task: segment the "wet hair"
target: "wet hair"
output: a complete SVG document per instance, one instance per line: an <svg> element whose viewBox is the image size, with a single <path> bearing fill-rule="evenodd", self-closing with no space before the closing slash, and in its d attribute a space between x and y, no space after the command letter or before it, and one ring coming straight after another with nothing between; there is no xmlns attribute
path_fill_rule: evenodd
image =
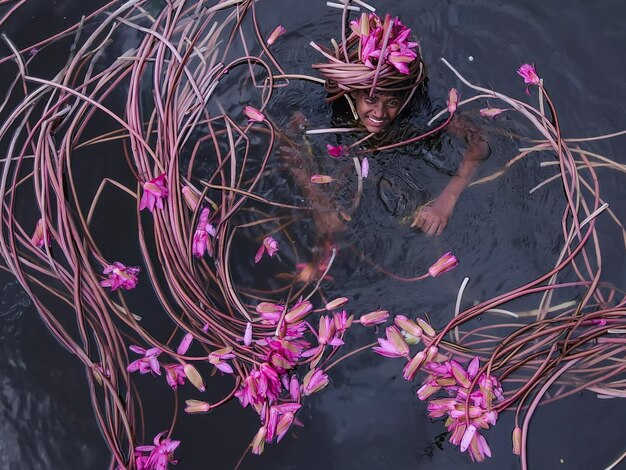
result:
<svg viewBox="0 0 626 470"><path fill-rule="evenodd" d="M372 68L372 64L366 65L360 58L362 37L353 30L340 44L333 43L333 50L316 46L329 60L328 62L312 64L312 67L320 72L325 79L325 88L327 92L327 101L332 102L352 92L359 91L365 91L369 93L404 93L407 98L411 96L418 85L423 82L426 77L426 66L422 58L421 52L416 42L410 47L416 49L411 51L417 56L407 64L408 73L403 73L387 59ZM384 24L389 24L391 20L406 29L397 18L390 20L390 16L386 15ZM380 21L380 17L370 14L368 21ZM360 20L362 22L367 18L362 16Z"/></svg>

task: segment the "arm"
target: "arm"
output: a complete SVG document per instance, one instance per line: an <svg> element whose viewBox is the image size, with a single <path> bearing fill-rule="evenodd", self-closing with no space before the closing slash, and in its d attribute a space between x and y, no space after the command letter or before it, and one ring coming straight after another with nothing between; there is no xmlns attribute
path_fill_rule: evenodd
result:
<svg viewBox="0 0 626 470"><path fill-rule="evenodd" d="M464 118L456 116L446 130L465 142L465 149L462 160L456 173L436 199L429 204L419 209L416 213L411 226L419 228L428 235L440 235L445 228L457 202L464 190L470 182L472 177L480 163L489 156L490 150L488 143L484 140L478 128L473 124Z"/></svg>
<svg viewBox="0 0 626 470"><path fill-rule="evenodd" d="M309 202L312 209L312 215L320 236L323 238L332 238L332 233L346 229L345 225L341 220L332 199L310 181L310 173L306 165L302 155L301 150L293 146L283 146L279 148L279 154L284 164L288 166L293 177L296 183L303 195ZM294 131L306 123L306 119L301 113L296 112L287 127Z"/></svg>

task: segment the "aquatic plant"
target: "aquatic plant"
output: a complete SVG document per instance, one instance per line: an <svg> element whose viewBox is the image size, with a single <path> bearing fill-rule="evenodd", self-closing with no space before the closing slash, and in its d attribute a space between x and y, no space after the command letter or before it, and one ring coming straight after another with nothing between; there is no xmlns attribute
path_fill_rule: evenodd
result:
<svg viewBox="0 0 626 470"><path fill-rule="evenodd" d="M168 423L159 422L155 438L144 427L145 416L137 383L139 376L163 383L174 391L175 410L183 393L194 396L185 400L187 414L206 413L235 399L258 415L259 428L247 449L259 455L266 444L281 441L296 420L304 398L323 390L330 382L329 370L340 361L373 345L366 345L337 358L347 330L356 324L374 329L390 320L391 313L382 307L354 319L346 296L328 300L322 290L337 253L331 246L313 260L286 230L295 213L309 213L310 208L277 201L263 187L277 142L290 146L289 137L274 126L268 108L276 88L296 79L319 80L285 73L269 47L288 39L285 27L273 25L261 30L252 0L170 1L158 11L148 0L113 1L57 35L20 50L5 36L11 54L0 61L18 68L4 104L0 138L7 150L0 182L3 268L14 274L33 301L45 325L85 367L95 415L112 455L112 468L168 468L180 443L175 438L176 410ZM449 94L445 122L408 142L434 134L447 125L459 107L481 99L502 100L507 108L486 108L481 114L492 117L514 109L544 135L509 165L535 152L552 149L560 172L550 181L562 180L566 202L563 219L565 243L553 270L523 286L460 312L438 333L426 319L397 315L375 347L377 354L406 360L402 376L411 381L423 370L427 375L417 393L428 404L431 417L446 417L452 442L479 461L491 452L481 431L495 425L498 414L514 406L524 421L513 430L514 449L524 461L529 419L552 383L560 387L550 401L587 388L604 396L623 396L623 300L617 290L600 282L600 249L594 219L605 210L622 227L601 198L595 168L612 162L570 144L585 142L562 137L556 113L541 82L528 67L519 72L540 92L540 109L459 79L479 94L461 101L455 88ZM335 50L317 49L335 59L317 69L334 80L341 95L344 62L353 62L366 88L394 86L408 77L419 82L425 69L409 31L398 21L369 15L353 23L354 29ZM518 297L545 293L534 321L489 325L461 332L460 327ZM68 60L50 79L33 76L29 67L50 45L73 37ZM367 176L369 163L358 143L326 149L332 157L353 156L360 181ZM414 281L442 274L458 265L456 258L448 252L423 275L405 279L379 268L395 279ZM584 288L580 302L551 307L552 291ZM228 381L229 391L211 402L206 397L207 379ZM243 101L226 109L216 98L237 85L242 91ZM117 51L115 39L125 34L137 38L130 50ZM264 275L278 264L291 272L287 281ZM148 301L160 306L150 315L139 317L137 305ZM248 273L257 268L267 285L248 285ZM556 282L566 268L578 275L578 281ZM311 183L333 183L329 175L312 175ZM89 167L91 178L79 179L76 167ZM250 25L255 37L246 37L243 25ZM382 150L405 145L404 141L378 148ZM113 221L102 208L114 207ZM361 65L345 57L361 55ZM420 342L425 348L411 354Z"/></svg>

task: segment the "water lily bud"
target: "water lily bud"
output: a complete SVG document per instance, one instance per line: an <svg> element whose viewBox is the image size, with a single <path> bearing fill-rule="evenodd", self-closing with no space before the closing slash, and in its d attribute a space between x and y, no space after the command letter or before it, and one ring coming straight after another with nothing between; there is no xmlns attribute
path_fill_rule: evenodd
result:
<svg viewBox="0 0 626 470"><path fill-rule="evenodd" d="M367 327L372 326L386 322L389 315L389 312L385 310L379 310L360 316L359 321L363 326Z"/></svg>
<svg viewBox="0 0 626 470"><path fill-rule="evenodd" d="M273 45L278 38L286 32L286 30L283 26L279 25L272 32L269 36L267 40L267 45L269 46Z"/></svg>
<svg viewBox="0 0 626 470"><path fill-rule="evenodd" d="M182 188L183 197L187 205L190 210L195 211L199 203L199 198L189 186L185 185Z"/></svg>
<svg viewBox="0 0 626 470"><path fill-rule="evenodd" d="M252 454L259 455L263 453L265 440L267 433L267 428L264 426L259 429L252 442Z"/></svg>
<svg viewBox="0 0 626 470"><path fill-rule="evenodd" d="M426 355L424 351L420 351L409 361L407 363L403 370L403 376L405 380L410 381L414 380L415 376L417 372L421 367L424 364Z"/></svg>
<svg viewBox="0 0 626 470"><path fill-rule="evenodd" d="M205 384L200 374L194 366L190 364L184 364L184 371L186 376L189 380L196 388L202 392L204 392L206 388L205 389Z"/></svg>
<svg viewBox="0 0 626 470"><path fill-rule="evenodd" d="M414 322L403 315L396 315L394 319L394 323L401 329L414 337L421 337L424 331Z"/></svg>
<svg viewBox="0 0 626 470"><path fill-rule="evenodd" d="M513 446L512 451L515 455L521 455L522 437L522 431L520 427L516 426L514 429L512 437Z"/></svg>
<svg viewBox="0 0 626 470"><path fill-rule="evenodd" d="M263 122L265 120L265 116L261 112L254 108L250 106L246 106L242 109L246 117L248 117L249 121L259 122Z"/></svg>
<svg viewBox="0 0 626 470"><path fill-rule="evenodd" d="M298 304L286 314L284 318L287 323L296 323L304 318L312 311L313 307L310 302L305 300Z"/></svg>
<svg viewBox="0 0 626 470"><path fill-rule="evenodd" d="M339 308L346 304L349 300L347 297L339 297L326 304L325 308L327 311L331 311Z"/></svg>
<svg viewBox="0 0 626 470"><path fill-rule="evenodd" d="M485 117L489 117L493 119L504 111L503 109L497 108L483 108L479 111L481 116Z"/></svg>
<svg viewBox="0 0 626 470"><path fill-rule="evenodd" d="M450 252L448 252L443 255L429 268L428 272L430 276L435 277L445 273L455 268L459 264L458 259Z"/></svg>
<svg viewBox="0 0 626 470"><path fill-rule="evenodd" d="M418 318L416 319L418 326L422 329L424 334L427 336L432 338L432 337L436 336L436 332L425 320Z"/></svg>
<svg viewBox="0 0 626 470"><path fill-rule="evenodd" d="M247 322L243 340L245 346L250 346L250 345L252 341L252 326L251 322Z"/></svg>
<svg viewBox="0 0 626 470"><path fill-rule="evenodd" d="M449 92L447 106L449 113L452 114L456 111L459 100L459 96L458 92L455 88L451 88Z"/></svg>
<svg viewBox="0 0 626 470"><path fill-rule="evenodd" d="M186 405L185 412L190 414L205 413L209 412L211 409L211 405L207 402L190 399L185 401Z"/></svg>

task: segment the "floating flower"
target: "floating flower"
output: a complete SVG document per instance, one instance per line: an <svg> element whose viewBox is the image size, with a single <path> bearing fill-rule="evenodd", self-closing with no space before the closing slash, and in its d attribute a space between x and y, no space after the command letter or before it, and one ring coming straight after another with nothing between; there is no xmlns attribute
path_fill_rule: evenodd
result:
<svg viewBox="0 0 626 470"><path fill-rule="evenodd" d="M340 308L346 304L349 300L347 297L339 297L329 302L325 305L325 309L328 311L336 310L336 309Z"/></svg>
<svg viewBox="0 0 626 470"><path fill-rule="evenodd" d="M449 271L455 268L458 264L458 259L450 252L448 252L443 255L429 268L428 273L431 277L436 277Z"/></svg>
<svg viewBox="0 0 626 470"><path fill-rule="evenodd" d="M137 275L140 271L140 267L128 267L119 262L115 262L111 265L107 265L103 270L103 274L108 276L108 278L99 282L102 287L109 287L113 291L119 288L126 290L130 290L135 288L138 282Z"/></svg>
<svg viewBox="0 0 626 470"><path fill-rule="evenodd" d="M266 440L267 430L267 426L262 426L254 437L251 445L253 454L258 455L262 454L264 449L264 445Z"/></svg>
<svg viewBox="0 0 626 470"><path fill-rule="evenodd" d="M208 358L209 362L215 366L216 368L225 373L230 374L234 373L232 366L224 361L230 359L235 358L235 356L232 352L233 348L231 347L227 347L215 351L210 353Z"/></svg>
<svg viewBox="0 0 626 470"><path fill-rule="evenodd" d="M312 369L304 378L302 384L302 393L306 396L308 396L319 391L327 386L329 382L328 376L320 369Z"/></svg>
<svg viewBox="0 0 626 470"><path fill-rule="evenodd" d="M159 209L163 209L163 199L167 199L169 192L166 180L166 174L164 173L157 177L143 184L143 194L140 202L139 211L147 208L152 212L154 211L155 207Z"/></svg>
<svg viewBox="0 0 626 470"><path fill-rule="evenodd" d="M141 347L132 344L129 349L138 354L142 354L145 356L128 364L127 371L132 372L139 371L140 374L153 373L151 374L161 375L160 364L156 358L163 352L158 348L152 348L147 350Z"/></svg>
<svg viewBox="0 0 626 470"><path fill-rule="evenodd" d="M447 103L447 108L449 113L452 114L456 111L458 104L459 100L459 96L458 92L455 88L451 88L449 92Z"/></svg>
<svg viewBox="0 0 626 470"><path fill-rule="evenodd" d="M493 119L500 114L505 111L504 109L496 108L483 108L479 111L481 116L485 117L489 117Z"/></svg>
<svg viewBox="0 0 626 470"><path fill-rule="evenodd" d="M293 308L289 310L285 316L285 321L288 323L296 323L300 321L306 317L313 309L312 303L307 300L300 300L295 304Z"/></svg>
<svg viewBox="0 0 626 470"><path fill-rule="evenodd" d="M186 376L189 380L199 391L204 392L206 388L204 381L202 377L198 371L193 365L189 364L184 364L184 372Z"/></svg>
<svg viewBox="0 0 626 470"><path fill-rule="evenodd" d="M265 121L265 117L263 113L262 113L258 110L250 106L246 106L242 109L246 117L248 117L249 121L257 122L261 122Z"/></svg>
<svg viewBox="0 0 626 470"><path fill-rule="evenodd" d="M186 377L184 370L184 366L181 364L168 364L163 366L166 373L166 380L168 384L173 390L177 390L178 385L184 385Z"/></svg>
<svg viewBox="0 0 626 470"><path fill-rule="evenodd" d="M347 146L339 145L333 145L327 144L326 146L329 156L337 158L338 157L344 156L347 152L348 151L348 147Z"/></svg>
<svg viewBox="0 0 626 470"><path fill-rule="evenodd" d="M359 59L365 66L375 69L380 61L386 62L396 68L400 73L407 74L411 71L408 65L417 58L417 43L409 41L411 30L404 25L397 17L391 21L390 15L386 15L384 21L373 12L368 15L362 14L360 18L351 22L350 26L354 34L359 35ZM382 50L384 39L388 29L389 33L386 50Z"/></svg>
<svg viewBox="0 0 626 470"><path fill-rule="evenodd" d="M278 38L286 32L286 28L282 27L284 26L279 25L271 32L267 40L267 45L269 46L273 45Z"/></svg>
<svg viewBox="0 0 626 470"><path fill-rule="evenodd" d="M378 338L379 345L371 348L377 353L383 356L392 358L405 357L409 357L409 347L398 329L394 326L386 327L386 339Z"/></svg>
<svg viewBox="0 0 626 470"><path fill-rule="evenodd" d="M154 445L138 446L135 449L135 457L138 470L167 470L169 464L175 464L179 461L173 459L173 453L180 444L180 441L172 440L168 438L162 439L166 432L165 431L158 434L154 439ZM149 455L141 455L147 453Z"/></svg>
<svg viewBox="0 0 626 470"><path fill-rule="evenodd" d="M199 203L199 198L189 186L184 185L181 190L186 204L191 211L195 211Z"/></svg>
<svg viewBox="0 0 626 470"><path fill-rule="evenodd" d="M182 340L180 344L177 349L177 354L182 355L184 355L188 350L193 340L193 335L190 333L186 333Z"/></svg>
<svg viewBox="0 0 626 470"><path fill-rule="evenodd" d="M331 182L335 180L331 176L325 175L312 175L310 178L311 183L316 184L326 184Z"/></svg>
<svg viewBox="0 0 626 470"><path fill-rule="evenodd" d="M540 79L536 73L534 66L529 64L523 64L517 71L518 74L524 78L524 83L529 84L536 85L540 85ZM526 88L526 94L530 94L528 86Z"/></svg>
<svg viewBox="0 0 626 470"><path fill-rule="evenodd" d="M35 230L31 238L32 244L40 248L49 247L51 246L51 237L49 232L46 227L44 219L40 218L36 224Z"/></svg>
<svg viewBox="0 0 626 470"><path fill-rule="evenodd" d="M196 400L190 399L185 401L186 405L185 412L190 414L205 413L209 412L211 409L211 405L207 402Z"/></svg>
<svg viewBox="0 0 626 470"><path fill-rule="evenodd" d="M252 342L252 324L251 322L247 322L245 331L243 339L243 342L245 346L250 346Z"/></svg>
<svg viewBox="0 0 626 470"><path fill-rule="evenodd" d="M192 253L197 257L201 258L207 250L211 256L212 252L212 248L210 243L209 236L214 237L218 234L214 226L208 222L210 211L208 208L203 208L200 214L198 224L193 239Z"/></svg>
<svg viewBox="0 0 626 470"><path fill-rule="evenodd" d="M522 454L521 453L522 439L522 431L520 427L517 425L514 429L512 437L513 446L512 450L513 454L518 455Z"/></svg>
<svg viewBox="0 0 626 470"><path fill-rule="evenodd" d="M265 237L262 244L256 254L254 260L255 264L258 263L266 252L270 257L274 257L277 253L279 249L279 242L274 239L275 238L271 237Z"/></svg>
<svg viewBox="0 0 626 470"><path fill-rule="evenodd" d="M372 326L386 322L389 316L389 312L385 310L379 310L372 312L363 315L359 318L359 322L366 327Z"/></svg>

